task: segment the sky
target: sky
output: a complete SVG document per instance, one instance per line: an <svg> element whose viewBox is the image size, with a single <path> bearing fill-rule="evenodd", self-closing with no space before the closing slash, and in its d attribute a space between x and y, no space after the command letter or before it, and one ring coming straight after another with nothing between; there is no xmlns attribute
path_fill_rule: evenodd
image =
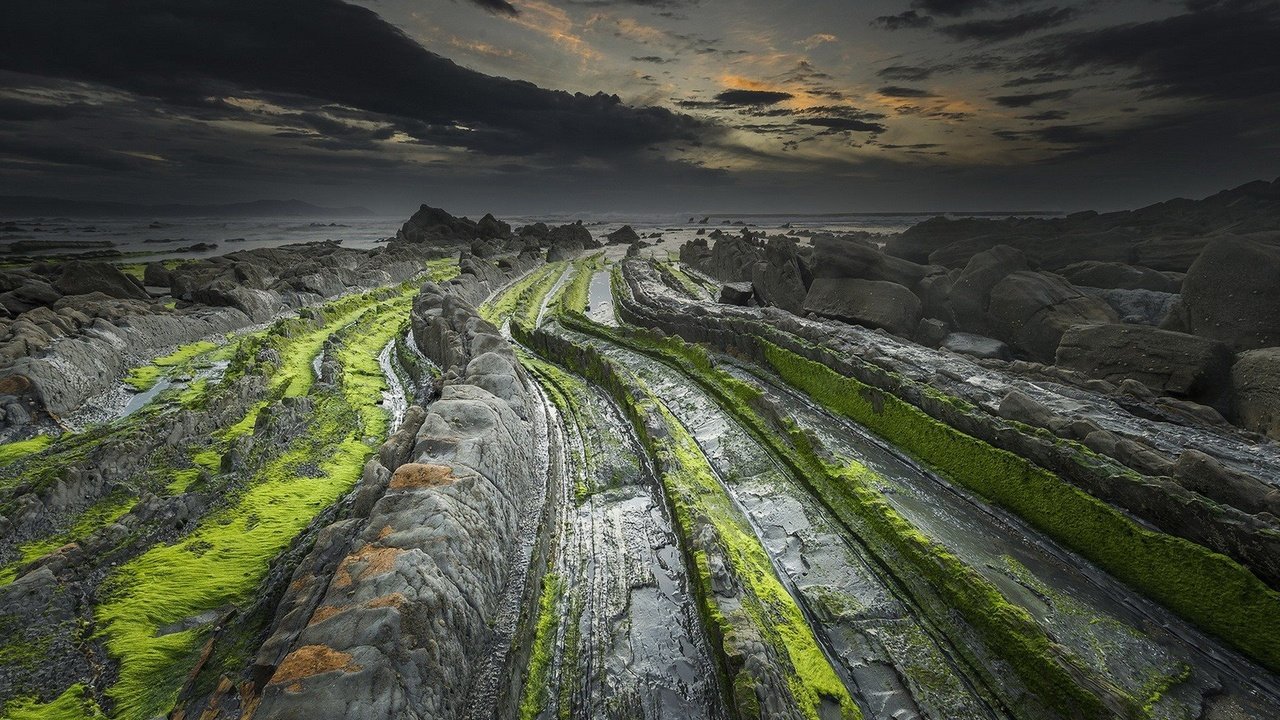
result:
<svg viewBox="0 0 1280 720"><path fill-rule="evenodd" d="M384 214L403 214L425 203L461 213L844 212L1128 208L1175 197L1199 197L1249 181L1280 176L1280 0L803 0L111 0L21 0L9 3L0 26L0 193L148 203L297 198L320 204L360 204Z"/></svg>

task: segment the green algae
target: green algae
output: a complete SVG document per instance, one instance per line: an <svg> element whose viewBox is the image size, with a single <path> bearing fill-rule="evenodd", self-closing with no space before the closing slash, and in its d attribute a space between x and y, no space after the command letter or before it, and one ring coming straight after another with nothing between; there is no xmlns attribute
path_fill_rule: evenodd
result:
<svg viewBox="0 0 1280 720"><path fill-rule="evenodd" d="M4 709L4 717L10 720L106 720L105 716L83 683L78 683L69 687L55 699L47 703L40 702L37 698L27 697L16 698L8 702Z"/></svg>
<svg viewBox="0 0 1280 720"><path fill-rule="evenodd" d="M1012 664L1019 678L1047 704L1070 716L1103 718L1135 715L1137 703L1102 677L1091 676L1084 664L1050 639L1025 610L1007 601L994 585L941 546L924 536L889 505L877 489L877 477L868 469L855 463L833 463L815 453L810 438L793 427L773 428L755 409L760 391L716 368L706 350L673 337L657 336L640 331L623 334L576 315L566 318L570 327L650 355L679 368L720 401L721 406L786 464L842 522L852 526L865 525L874 530L879 540L871 549L891 554L923 576L949 606L958 609L991 648ZM981 667L978 658L970 657L971 666ZM1080 683L1090 677L1088 689ZM1105 704L1098 695L1110 698Z"/></svg>
<svg viewBox="0 0 1280 720"><path fill-rule="evenodd" d="M47 435L37 435L29 439L0 444L0 465L8 465L44 450L53 442L53 438Z"/></svg>
<svg viewBox="0 0 1280 720"><path fill-rule="evenodd" d="M556 573L548 572L543 577L534 636L524 688L518 710L519 720L536 720L543 711L550 696L549 677L553 658L556 650L560 616L559 607L565 588L565 581Z"/></svg>
<svg viewBox="0 0 1280 720"><path fill-rule="evenodd" d="M939 473L1022 517L1041 531L1094 562L1119 579L1245 652L1273 670L1280 670L1280 595L1235 561L1192 542L1143 527L1119 511L1024 458L992 446L933 419L915 406L764 340L760 341L767 362L782 378L834 412L853 419L934 468Z"/></svg>
<svg viewBox="0 0 1280 720"><path fill-rule="evenodd" d="M212 342L201 340L180 346L169 354L156 358L149 364L133 368L126 373L122 381L137 391L148 390L173 369L190 365L199 358L208 354L218 346Z"/></svg>
<svg viewBox="0 0 1280 720"><path fill-rule="evenodd" d="M724 604L714 592L709 560L703 551L688 553L698 605L718 653L726 693L732 696L738 717L757 717L760 711L756 690L759 680L745 667L731 667L728 658L736 653L725 646L736 643L746 627L772 649L798 710L806 717L815 720L828 708L836 707L843 718L861 718L859 710L818 643L799 606L778 577L767 553L719 480L691 434L645 386L640 379L599 353L554 353L524 328L514 325L517 338L546 351L544 356L554 355L581 374L600 383L624 407L648 452L654 457L677 528L686 538L703 524L710 527L723 554L727 569L741 584L742 592L733 605Z"/></svg>
<svg viewBox="0 0 1280 720"><path fill-rule="evenodd" d="M119 662L119 680L106 692L116 703L119 716L146 717L167 711L173 705L185 673L193 665L209 630L201 626L161 635L159 630L211 610L248 604L273 558L286 548L317 514L341 497L357 481L365 461L386 433L386 412L377 406L385 387L377 361L378 351L402 330L414 290L404 286L391 294L377 293L375 305L351 299L319 313L329 321L319 328L306 325L287 342L272 342L271 347L283 351L281 364L271 372L271 387L277 396L312 390L310 359L337 326L341 341L334 353L344 368L339 388L313 395L315 406L306 432L254 474L246 488L221 509L204 518L195 530L172 545L159 545L123 564L104 584L103 601L96 610L99 632L110 654ZM195 453L195 463L217 473L222 459L217 447ZM171 488L191 483L200 470L176 470ZM253 424L243 420L231 427L243 432ZM255 418L263 406L259 402L246 416Z"/></svg>

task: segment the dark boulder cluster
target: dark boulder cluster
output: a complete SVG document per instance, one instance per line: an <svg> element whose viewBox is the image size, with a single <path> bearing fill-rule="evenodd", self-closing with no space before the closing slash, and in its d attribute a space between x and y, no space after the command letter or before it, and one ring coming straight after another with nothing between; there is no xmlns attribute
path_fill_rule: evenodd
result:
<svg viewBox="0 0 1280 720"><path fill-rule="evenodd" d="M1053 365L1115 384L1132 380L1157 394L1205 408L1187 411L1202 418L1227 417L1248 428L1280 439L1280 401L1274 384L1280 348L1280 209L1280 181L1252 183L1199 201L1176 200L1129 212L1076 214L1061 218L931 219L894 236L812 234L804 247L793 236L727 235L718 230L683 245L680 261L724 283L750 283L749 297L739 290L722 294L722 303L775 306L791 312L875 328L923 344L992 360L1025 360L1036 366Z"/></svg>
<svg viewBox="0 0 1280 720"><path fill-rule="evenodd" d="M488 213L477 222L464 217L458 218L441 209L423 205L397 233L396 240L409 244L451 249L466 248L477 257L492 258L500 255L539 252L545 251L548 262L571 258L584 250L600 248L602 244L593 238L589 230L579 222L552 227L540 222L515 229Z"/></svg>

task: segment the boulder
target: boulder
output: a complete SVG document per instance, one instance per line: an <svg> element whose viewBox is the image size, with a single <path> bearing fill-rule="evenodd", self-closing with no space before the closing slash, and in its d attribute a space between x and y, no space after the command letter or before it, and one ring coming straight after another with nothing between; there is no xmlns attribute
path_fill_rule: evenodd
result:
<svg viewBox="0 0 1280 720"><path fill-rule="evenodd" d="M246 288L225 280L220 280L210 285L196 290L192 294L193 301L209 305L232 307L239 309L255 321L264 321L272 317L277 310L276 295L271 292Z"/></svg>
<svg viewBox="0 0 1280 720"><path fill-rule="evenodd" d="M1280 346L1247 351L1240 354L1231 370L1234 406L1238 423L1248 429L1264 434L1273 439L1280 440Z"/></svg>
<svg viewBox="0 0 1280 720"><path fill-rule="evenodd" d="M1182 290L1182 303L1192 333L1224 342L1235 351L1280 346L1280 267L1280 246L1234 236L1221 236L1210 241L1188 271Z"/></svg>
<svg viewBox="0 0 1280 720"><path fill-rule="evenodd" d="M1114 310L1102 300L1084 295L1058 275L1021 270L1007 275L991 289L987 312L987 324L995 336L1042 362L1053 362L1061 336L1071 327L1079 324L1114 323L1119 319Z"/></svg>
<svg viewBox="0 0 1280 720"><path fill-rule="evenodd" d="M423 243L444 246L470 243L476 236L476 223L465 218L456 218L443 209L430 207L424 204L404 225L397 235L398 239L413 243Z"/></svg>
<svg viewBox="0 0 1280 720"><path fill-rule="evenodd" d="M711 248L709 256L704 259L699 269L714 278L727 282L751 282L754 265L761 259L761 251L749 236L741 235L726 235L718 238Z"/></svg>
<svg viewBox="0 0 1280 720"><path fill-rule="evenodd" d="M1165 293L1179 293L1182 278L1176 273L1163 272L1146 267L1113 262L1094 261L1090 260L1071 264L1059 269L1058 273L1075 285L1100 288L1135 290L1147 290Z"/></svg>
<svg viewBox="0 0 1280 720"><path fill-rule="evenodd" d="M163 262L150 262L145 265L143 283L147 286L168 288L171 282L169 270L165 267Z"/></svg>
<svg viewBox="0 0 1280 720"><path fill-rule="evenodd" d="M776 237L770 239L763 250L764 259L755 263L752 268L751 279L756 295L762 303L780 308L796 314L801 314L809 287L812 283L812 277L805 261L798 253L795 242L784 238Z"/></svg>
<svg viewBox="0 0 1280 720"><path fill-rule="evenodd" d="M509 224L498 220L491 214L485 214L476 225L476 231L479 237L487 239L492 238L504 239L511 235L511 228Z"/></svg>
<svg viewBox="0 0 1280 720"><path fill-rule="evenodd" d="M110 297L125 299L149 299L149 295L139 283L110 263L77 261L72 261L64 264L60 276L52 283L63 295L77 295L100 292Z"/></svg>
<svg viewBox="0 0 1280 720"><path fill-rule="evenodd" d="M1056 356L1056 365L1119 385L1126 379L1136 380L1156 392L1192 400L1212 407L1225 414L1230 410L1231 353L1223 343L1191 335L1145 326L1105 324L1075 326L1064 332Z"/></svg>
<svg viewBox="0 0 1280 720"><path fill-rule="evenodd" d="M814 277L833 278L853 278L891 282L910 288L916 286L926 275L935 274L942 269L918 264L886 254L864 242L827 236L814 238L813 244L814 248L812 265Z"/></svg>
<svg viewBox="0 0 1280 720"><path fill-rule="evenodd" d="M1011 360L1014 356L1007 344L995 339L967 332L955 332L946 336L941 344L941 348L957 353L963 354L982 359Z"/></svg>
<svg viewBox="0 0 1280 720"><path fill-rule="evenodd" d="M35 308L55 304L63 295L55 287L44 281L32 278L26 281L11 290L0 294L0 304L12 315L17 315Z"/></svg>
<svg viewBox="0 0 1280 720"><path fill-rule="evenodd" d="M640 257L640 253L644 246L644 244L640 242L634 242L629 245L626 252L626 258L636 258Z"/></svg>
<svg viewBox="0 0 1280 720"><path fill-rule="evenodd" d="M609 244L630 244L640 241L639 236L630 225L625 225L611 233L607 234L606 238Z"/></svg>
<svg viewBox="0 0 1280 720"><path fill-rule="evenodd" d="M892 282L846 278L815 278L805 299L804 310L821 316L884 330L903 337L910 337L917 327L920 318L921 302L907 287Z"/></svg>
<svg viewBox="0 0 1280 720"><path fill-rule="evenodd" d="M1100 298L1113 308L1122 322L1162 327L1174 308L1179 296L1175 294L1143 289L1105 289L1085 287L1079 289L1085 294Z"/></svg>
<svg viewBox="0 0 1280 720"><path fill-rule="evenodd" d="M749 305L753 297L753 288L751 283L727 283L722 286L719 296L718 302L725 304L744 306Z"/></svg>
<svg viewBox="0 0 1280 720"><path fill-rule="evenodd" d="M948 296L951 312L957 325L973 332L986 332L987 308L991 289L1010 273L1030 268L1025 255L1020 251L1010 246L1000 245L973 256L956 278L949 289Z"/></svg>

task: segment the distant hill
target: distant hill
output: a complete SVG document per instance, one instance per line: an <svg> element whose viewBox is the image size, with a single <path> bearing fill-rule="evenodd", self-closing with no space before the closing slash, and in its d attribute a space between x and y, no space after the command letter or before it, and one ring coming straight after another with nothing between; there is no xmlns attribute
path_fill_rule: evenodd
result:
<svg viewBox="0 0 1280 720"><path fill-rule="evenodd" d="M167 204L155 205L72 200L60 198L29 196L0 196L0 217L37 217L58 216L81 217L138 217L142 218L169 217L362 217L375 215L372 211L361 206L341 207L322 207L298 200L259 200L241 203L223 204Z"/></svg>

